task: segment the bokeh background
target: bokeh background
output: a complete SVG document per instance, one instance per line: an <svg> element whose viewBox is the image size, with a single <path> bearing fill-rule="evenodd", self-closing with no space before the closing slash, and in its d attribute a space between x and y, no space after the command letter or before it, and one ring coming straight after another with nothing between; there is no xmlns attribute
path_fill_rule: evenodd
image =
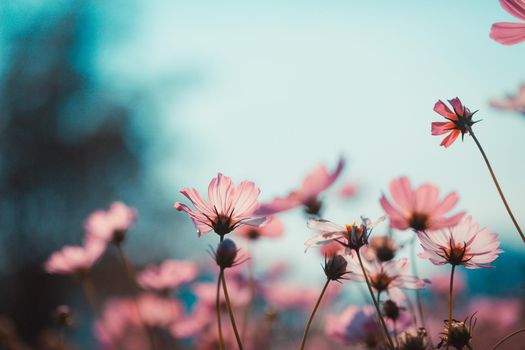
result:
<svg viewBox="0 0 525 350"><path fill-rule="evenodd" d="M444 191L458 191L461 197L460 208L468 210L476 220L500 233L505 253L496 262L496 270L468 272L469 290L474 294L524 296L525 264L524 251L473 142L467 137L447 150L439 146L440 138L430 136L430 122L441 118L431 110L436 100L459 96L482 120L476 130L519 222L525 225L524 148L525 119L522 115L492 110L487 101L514 91L524 79L525 45L506 47L489 40L488 33L492 22L513 20L495 1L251 1L69 1L3 0L0 9L0 313L14 321L21 337L35 345L57 303L79 299L69 279L45 275L41 265L50 253L65 244L79 244L82 238L82 221L92 211L120 199L140 210L139 220L126 245L136 265L169 257L208 259L205 250L215 237L198 238L189 219L172 208L181 187L191 186L203 190L219 170L239 181L250 178L261 187L263 201L284 194L298 185L305 174L321 162L333 168L341 155L349 162L339 184L350 181L359 185L358 196L344 202L332 195L324 216L334 221L351 221L363 213L373 218L383 215L377 199L393 177L408 175L414 183L433 182ZM315 285L321 280L318 254L304 254L303 242L309 237L304 216L298 211L284 214L287 231L282 241L261 243L254 253L265 265L286 258L297 270L296 278ZM110 255L99 279L112 277ZM75 335L89 344L89 326ZM423 272L433 268L422 262Z"/></svg>

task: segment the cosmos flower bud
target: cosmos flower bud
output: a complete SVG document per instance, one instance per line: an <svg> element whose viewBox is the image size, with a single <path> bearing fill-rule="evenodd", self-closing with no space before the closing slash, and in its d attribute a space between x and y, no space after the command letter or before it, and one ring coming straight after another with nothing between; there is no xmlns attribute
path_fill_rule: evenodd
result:
<svg viewBox="0 0 525 350"><path fill-rule="evenodd" d="M56 322L61 326L65 327L69 327L73 325L73 316L70 308L66 305L61 305L56 308L54 315Z"/></svg>
<svg viewBox="0 0 525 350"><path fill-rule="evenodd" d="M329 280L338 281L343 278L344 275L348 273L347 270L347 265L348 263L344 257L340 255L336 255L332 257L325 261L323 268L325 274Z"/></svg>
<svg viewBox="0 0 525 350"><path fill-rule="evenodd" d="M383 304L383 312L386 317L392 320L397 320L400 314L400 309L397 304L393 301L389 299L390 300L386 300Z"/></svg>
<svg viewBox="0 0 525 350"><path fill-rule="evenodd" d="M238 251L237 247L234 241L230 239L225 239L219 243L218 247L214 255L217 265L223 269L231 267L235 265Z"/></svg>
<svg viewBox="0 0 525 350"><path fill-rule="evenodd" d="M421 328L414 332L405 332L400 336L400 340L398 350L426 350L429 348L426 339L427 334L425 328Z"/></svg>
<svg viewBox="0 0 525 350"><path fill-rule="evenodd" d="M451 346L457 349L465 349L463 348L471 349L471 343L473 326L475 325L475 320L472 316L462 321L453 320L449 326L447 319L443 332L441 334L441 340L439 344L438 343L438 348Z"/></svg>

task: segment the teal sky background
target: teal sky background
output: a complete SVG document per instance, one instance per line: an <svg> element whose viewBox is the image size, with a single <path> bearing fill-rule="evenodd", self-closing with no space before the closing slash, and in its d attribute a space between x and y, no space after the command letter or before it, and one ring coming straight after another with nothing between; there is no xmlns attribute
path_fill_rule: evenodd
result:
<svg viewBox="0 0 525 350"><path fill-rule="evenodd" d="M171 194L174 202L182 198L178 193L180 184L204 190L218 170L238 181L250 178L262 189L261 200L285 194L297 186L307 172L323 161L333 168L339 156L344 155L349 162L342 180L356 181L362 186L360 196L354 201L344 204L335 200L328 204L324 217L340 223L351 221L364 214L374 218L383 214L378 199L392 178L407 174L415 185L428 181L439 186L443 193L456 189L462 197L457 209L466 209L477 221L499 233L506 249L523 249L496 191L481 156L469 136L447 149L438 146L442 138L430 136L430 122L442 120L432 109L435 101L457 96L482 119L475 130L490 159L519 222L525 225L525 199L523 150L525 145L525 116L493 110L488 105L489 99L511 93L524 81L525 44L509 47L498 44L488 37L491 24L500 21L518 21L501 9L497 0L445 1L220 1L158 1L96 3L94 11L118 14L100 21L99 81L117 87L129 84L147 86L150 82L169 78L175 72L185 77L187 84L184 88L166 91L157 88L159 107L153 111L140 111L143 116L135 126L144 129L153 119L160 125L161 135L152 135L160 140L149 154L150 170L157 179L156 186ZM300 212L284 214L288 231L282 241L262 243L258 254L269 262L284 256L302 266L318 266L318 254L303 254L303 243L310 235ZM174 212L186 225L186 232L173 233L186 238L179 241L182 248L205 248L216 237L197 238L188 218ZM124 32L115 32L116 25L127 27Z"/></svg>
<svg viewBox="0 0 525 350"><path fill-rule="evenodd" d="M362 193L353 203L345 204L335 201L328 205L325 218L340 222L351 221L363 213L374 218L383 214L377 199L393 177L408 175L414 183L433 182L444 191L457 190L461 197L458 208L467 210L476 220L500 233L507 249L519 249L517 237L480 155L469 137L447 149L438 146L442 138L430 136L430 123L441 119L432 109L436 100L459 96L483 121L476 125L476 132L491 160L505 192L520 222L525 223L525 189L523 185L524 164L522 154L525 144L525 117L493 110L488 105L489 99L513 92L524 79L525 45L505 47L488 38L492 22L515 20L500 8L498 1L388 1L376 2L339 1L289 1L227 2L197 1L185 2L159 1L139 4L134 24L136 31L116 56L113 46L99 61L113 74L141 80L145 76L160 76L170 70L193 72L197 81L181 97L164 100L162 121L166 133L177 139L180 148L173 162L157 164L152 168L167 191L173 191L173 200L181 199L170 185L176 177L179 183L203 190L218 170L237 180L251 179L261 187L263 201L284 194L295 187L306 173L320 162L334 166L339 155L347 156L348 166L342 178L362 184ZM268 242L261 247L265 260L282 257L297 257L300 266L318 264L318 254L303 255L303 241L310 236L300 212L285 214L288 231L285 239L277 244ZM177 234L194 234L187 218L181 215L180 220L188 221L188 231ZM198 243L205 245L214 240L209 236ZM197 240L187 239L187 244L193 246Z"/></svg>

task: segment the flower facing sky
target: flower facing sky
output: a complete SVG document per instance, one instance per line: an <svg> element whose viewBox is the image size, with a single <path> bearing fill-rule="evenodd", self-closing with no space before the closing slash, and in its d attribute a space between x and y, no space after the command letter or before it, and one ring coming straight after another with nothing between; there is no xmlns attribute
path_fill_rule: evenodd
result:
<svg viewBox="0 0 525 350"><path fill-rule="evenodd" d="M145 268L137 277L138 284L142 287L149 290L157 290L162 291L176 288L182 284L190 282L196 278L198 271L196 264L190 261L167 260L158 265L151 265Z"/></svg>
<svg viewBox="0 0 525 350"><path fill-rule="evenodd" d="M472 269L492 267L488 264L495 260L502 251L499 248L500 243L497 239L498 235L490 232L490 228L485 228L481 229L477 223L473 223L471 217L467 217L463 222L454 227L432 232L418 232L417 235L424 250L418 257L429 259L433 264L438 265L450 264L453 265L462 265L467 268Z"/></svg>
<svg viewBox="0 0 525 350"><path fill-rule="evenodd" d="M88 236L101 239L107 242L121 243L125 237L125 234L135 221L137 214L136 210L127 206L121 202L113 202L108 211L101 210L97 210L90 215L86 220L84 226Z"/></svg>
<svg viewBox="0 0 525 350"><path fill-rule="evenodd" d="M426 282L415 276L409 274L409 261L405 258L391 260L386 262L381 262L377 259L370 261L363 259L363 264L371 285L376 291L387 291L392 288L420 289L425 287ZM348 279L364 282L365 280L356 252L352 251L348 258L348 265L347 269L349 272Z"/></svg>
<svg viewBox="0 0 525 350"><path fill-rule="evenodd" d="M345 163L344 159L340 159L335 170L330 174L325 165L321 164L305 177L300 188L292 192L286 197L278 197L269 203L262 204L256 213L263 215L270 215L292 209L300 206L304 206L307 213L317 215L321 209L321 203L318 197L324 191L330 187L337 179L344 168Z"/></svg>
<svg viewBox="0 0 525 350"><path fill-rule="evenodd" d="M499 22L492 25L490 34L490 38L504 45L513 45L525 41L525 23ZM525 0L500 0L500 4L502 8L514 17L525 22Z"/></svg>
<svg viewBox="0 0 525 350"><path fill-rule="evenodd" d="M53 274L69 274L82 273L90 269L94 263L95 263L105 250L105 244L99 240L92 240L90 239L85 242L84 246L65 246L59 251L55 252L49 257L44 266L46 271Z"/></svg>
<svg viewBox="0 0 525 350"><path fill-rule="evenodd" d="M466 213L461 212L451 216L445 216L456 204L459 199L458 195L454 192L448 194L445 198L440 201L438 188L430 184L424 184L413 190L408 177L401 177L391 181L389 187L392 198L392 203L383 195L380 200L381 205L390 218L390 226L400 230L405 230L410 228L416 231L435 230L453 226L457 224Z"/></svg>
<svg viewBox="0 0 525 350"><path fill-rule="evenodd" d="M449 121L445 122L433 122L431 126L431 131L432 135L440 135L448 133L448 134L443 140L440 145L447 148L454 143L458 136L461 134L462 136L470 130L471 126L477 122L472 120L473 115L478 111L472 112L462 104L458 97L448 101L452 106L454 111L452 111L440 100L434 105L434 111L436 112Z"/></svg>
<svg viewBox="0 0 525 350"><path fill-rule="evenodd" d="M198 230L199 237L208 232L214 231L221 236L229 233L243 225L258 226L265 221L264 217L257 216L253 214L258 205L257 199L260 193L260 191L253 182L243 181L236 187L230 178L220 173L210 182L208 189L208 202L193 188L185 188L179 191L191 201L195 209L193 210L184 204L176 202L174 206L177 210L186 212L191 218Z"/></svg>
<svg viewBox="0 0 525 350"><path fill-rule="evenodd" d="M305 242L306 249L315 246L323 246L331 243L332 242L336 242L349 249L358 249L368 243L368 238L374 226L383 221L385 217L382 217L373 223L367 218L361 217L362 223L358 225L355 222L351 224L341 225L322 219L309 219L307 224L309 228L318 232L318 234Z"/></svg>

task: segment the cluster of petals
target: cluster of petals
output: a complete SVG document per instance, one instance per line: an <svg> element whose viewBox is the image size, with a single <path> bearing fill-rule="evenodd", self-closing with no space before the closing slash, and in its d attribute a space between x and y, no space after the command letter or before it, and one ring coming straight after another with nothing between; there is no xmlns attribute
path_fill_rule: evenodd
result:
<svg viewBox="0 0 525 350"><path fill-rule="evenodd" d="M418 257L430 260L433 264L438 265L450 264L455 265L462 265L470 269L493 267L488 264L495 260L502 251L499 248L500 243L497 239L498 235L490 232L489 228L480 229L479 224L473 222L471 216L467 218L454 227L431 232L417 232L420 243L424 250Z"/></svg>
<svg viewBox="0 0 525 350"><path fill-rule="evenodd" d="M525 41L525 1L523 0L500 0L501 7L511 15L516 18L524 22L524 23L502 22L494 23L491 28L490 37L494 40L505 45L513 45Z"/></svg>
<svg viewBox="0 0 525 350"><path fill-rule="evenodd" d="M433 122L431 125L431 133L435 136L449 133L442 141L440 145L447 148L455 142L459 135L463 135L468 132L471 126L475 123L472 119L473 113L461 103L460 99L456 97L448 101L453 108L453 111L440 100L435 103L434 111L439 114L447 120L447 122Z"/></svg>
<svg viewBox="0 0 525 350"><path fill-rule="evenodd" d="M262 237L271 238L278 238L282 236L284 232L284 226L281 220L274 216L267 219L264 223L257 227L249 226L245 225L238 228L235 232L238 236L254 240Z"/></svg>
<svg viewBox="0 0 525 350"><path fill-rule="evenodd" d="M219 173L210 183L208 189L208 199L207 201L200 195L198 191L192 188L185 188L180 191L183 195L189 199L194 206L194 210L177 201L174 206L177 210L186 212L190 217L197 228L199 236L209 232L213 231L222 236L243 225L258 226L265 221L265 217L257 216L253 214L258 205L257 199L260 193L259 189L253 182L245 181L241 182L237 187L234 183L231 178Z"/></svg>
<svg viewBox="0 0 525 350"><path fill-rule="evenodd" d="M381 262L376 259L370 261L362 259L363 265L369 280L373 288L380 291L387 291L394 288L419 289L424 288L426 284L424 280L409 274L409 263L406 257L385 262ZM348 278L352 280L364 282L365 279L356 251L351 251L348 257Z"/></svg>
<svg viewBox="0 0 525 350"><path fill-rule="evenodd" d="M87 235L94 238L98 238L107 242L110 242L116 239L115 234L124 234L134 223L137 215L137 211L121 202L113 202L108 211L101 210L97 210L91 214L86 220L84 225Z"/></svg>
<svg viewBox="0 0 525 350"><path fill-rule="evenodd" d="M376 347L383 339L382 331L377 321L377 317L376 312L372 306L366 306L362 307L354 306L349 306L344 311L337 315L331 315L327 316L325 326L325 332L327 336L336 340L344 345L351 346L364 345L371 349Z"/></svg>
<svg viewBox="0 0 525 350"><path fill-rule="evenodd" d="M503 99L492 99L490 102L491 107L498 109L505 110L513 111L521 113L525 113L525 84L522 84L518 91L515 95L509 95Z"/></svg>
<svg viewBox="0 0 525 350"><path fill-rule="evenodd" d="M45 263L44 267L47 272L53 274L72 274L85 272L92 267L105 250L105 244L99 240L91 239L87 239L82 246L65 246L60 250L53 253L51 255Z"/></svg>
<svg viewBox="0 0 525 350"><path fill-rule="evenodd" d="M390 193L393 201L389 201L384 194L380 200L380 204L388 215L390 220L390 226L395 229L404 230L411 228L416 231L435 230L453 226L457 224L466 213L462 212L449 216L445 216L455 206L459 199L458 195L454 192L450 193L441 200L439 200L439 192L437 187L431 184L424 184L413 190L408 177L401 177L391 181L389 185Z"/></svg>
<svg viewBox="0 0 525 350"><path fill-rule="evenodd" d="M169 329L182 315L182 307L178 301L171 299L162 298L151 294L141 294L136 299L132 298L118 298L109 300L105 305L101 316L95 325L95 332L99 341L104 348L109 349L117 349L129 345L133 349L139 349L138 344L144 345L143 349L148 348L148 340L146 336L144 326L155 328Z"/></svg>
<svg viewBox="0 0 525 350"><path fill-rule="evenodd" d="M337 179L344 168L345 162L341 159L333 172L329 172L324 164L320 165L304 178L301 186L296 190L291 192L288 196L275 198L270 203L262 204L256 212L261 215L270 215L296 208L301 206L305 206L310 214L317 214L320 208L318 197L324 191L330 187Z"/></svg>
<svg viewBox="0 0 525 350"><path fill-rule="evenodd" d="M144 289L162 291L173 289L181 285L189 282L195 279L198 273L198 269L195 263L188 261L170 260L163 261L160 265L152 265L148 266L138 274L137 279L138 284Z"/></svg>

